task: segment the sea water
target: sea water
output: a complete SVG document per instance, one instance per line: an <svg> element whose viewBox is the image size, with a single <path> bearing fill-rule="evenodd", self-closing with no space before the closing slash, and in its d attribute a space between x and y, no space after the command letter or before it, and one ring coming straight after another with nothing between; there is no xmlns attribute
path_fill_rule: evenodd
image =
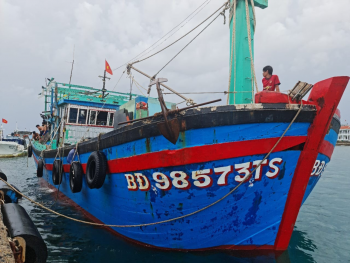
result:
<svg viewBox="0 0 350 263"><path fill-rule="evenodd" d="M276 262L280 263L297 262L350 262L350 175L349 171L350 157L350 147L342 146L336 147L332 159L315 188L301 209L294 230L287 252L280 254L269 253L265 254L226 252L172 252L146 248L126 241L103 229L75 222L52 214L35 206L25 199L20 200L20 204L26 209L44 239L48 249L48 262L82 262L86 263L99 262L195 262ZM7 159L0 159L0 168L7 174L9 183L13 184L29 197L50 207L54 210L61 213L78 219L87 220L82 213L75 209L64 200L57 199L55 192L40 185L36 173L36 169L32 157L28 161L28 168L26 157Z"/></svg>

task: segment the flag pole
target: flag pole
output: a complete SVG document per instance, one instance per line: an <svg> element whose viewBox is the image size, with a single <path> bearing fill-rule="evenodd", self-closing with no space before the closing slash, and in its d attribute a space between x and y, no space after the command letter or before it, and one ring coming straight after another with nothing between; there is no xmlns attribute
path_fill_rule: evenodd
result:
<svg viewBox="0 0 350 263"><path fill-rule="evenodd" d="M102 94L102 98L104 98L105 96L105 92L107 91L105 87L106 79L110 79L110 78L106 76L106 72L107 70L111 71L108 64L106 60L106 64L103 76L98 76L101 78L102 78L103 83ZM110 73L111 75L111 72L107 72ZM108 65L108 67L106 66ZM107 93L106 97L107 95L108 95Z"/></svg>
<svg viewBox="0 0 350 263"><path fill-rule="evenodd" d="M104 98L105 92L106 91L105 86L106 72L106 70L104 70L103 82L102 97L103 98Z"/></svg>

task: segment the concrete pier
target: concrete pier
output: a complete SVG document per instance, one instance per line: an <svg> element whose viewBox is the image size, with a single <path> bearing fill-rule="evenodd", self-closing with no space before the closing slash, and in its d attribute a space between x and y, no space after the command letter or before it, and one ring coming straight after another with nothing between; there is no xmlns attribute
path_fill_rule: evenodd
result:
<svg viewBox="0 0 350 263"><path fill-rule="evenodd" d="M3 217L0 208L0 263L15 263L14 257L8 241L8 238L6 228L4 224L3 223Z"/></svg>

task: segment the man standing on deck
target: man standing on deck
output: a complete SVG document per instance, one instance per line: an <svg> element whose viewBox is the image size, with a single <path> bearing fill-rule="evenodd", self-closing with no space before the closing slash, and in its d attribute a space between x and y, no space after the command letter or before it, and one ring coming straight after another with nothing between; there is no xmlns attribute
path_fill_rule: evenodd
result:
<svg viewBox="0 0 350 263"><path fill-rule="evenodd" d="M36 127L39 131L39 136L42 136L44 131L43 127L39 125L36 125Z"/></svg>
<svg viewBox="0 0 350 263"><path fill-rule="evenodd" d="M263 86L263 90L266 91L273 91L280 92L279 87L280 83L281 84L277 75L272 75L273 73L273 69L271 66L267 66L263 68L263 76L264 78L262 80Z"/></svg>

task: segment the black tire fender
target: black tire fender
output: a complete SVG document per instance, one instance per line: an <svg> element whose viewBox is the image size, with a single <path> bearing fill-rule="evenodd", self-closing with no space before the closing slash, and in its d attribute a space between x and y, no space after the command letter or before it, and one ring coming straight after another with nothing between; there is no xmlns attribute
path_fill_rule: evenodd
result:
<svg viewBox="0 0 350 263"><path fill-rule="evenodd" d="M27 149L27 155L28 157L32 157L32 147L30 144Z"/></svg>
<svg viewBox="0 0 350 263"><path fill-rule="evenodd" d="M53 164L52 176L52 180L54 185L58 185L61 184L62 180L63 170L62 161L60 160L55 160Z"/></svg>
<svg viewBox="0 0 350 263"><path fill-rule="evenodd" d="M4 180L5 181L7 181L7 177L5 173L4 174L0 168L0 178Z"/></svg>
<svg viewBox="0 0 350 263"><path fill-rule="evenodd" d="M94 189L94 188L98 189L102 187L104 183L106 175L107 167L107 161L106 157L103 152L95 151L90 155L87 163L86 174L86 178L88 186L90 189Z"/></svg>
<svg viewBox="0 0 350 263"><path fill-rule="evenodd" d="M80 162L72 162L71 166L70 167L70 177L69 175L70 181L70 186L72 193L76 193L81 191L82 187L82 183L83 173L82 167Z"/></svg>
<svg viewBox="0 0 350 263"><path fill-rule="evenodd" d="M37 177L42 177L43 175L43 170L44 164L42 159L40 159L38 160L37 169Z"/></svg>

